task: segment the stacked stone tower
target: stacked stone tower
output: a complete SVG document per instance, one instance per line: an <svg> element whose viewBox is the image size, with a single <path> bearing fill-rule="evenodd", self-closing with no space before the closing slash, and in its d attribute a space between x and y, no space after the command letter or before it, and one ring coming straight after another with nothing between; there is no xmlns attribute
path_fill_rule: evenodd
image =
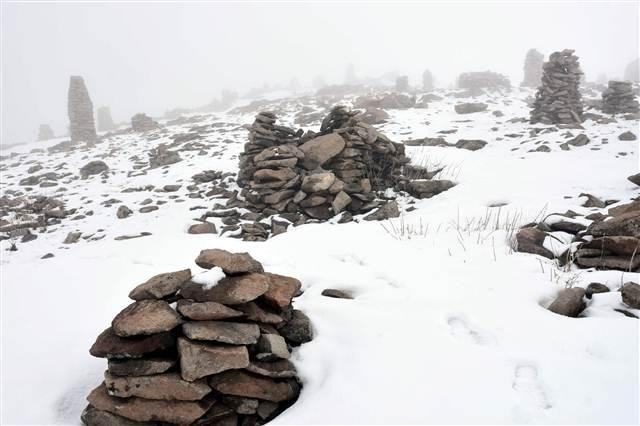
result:
<svg viewBox="0 0 640 426"><path fill-rule="evenodd" d="M97 139L93 113L93 105L84 81L81 76L71 76L68 94L68 113L70 125L69 126L71 141L89 141Z"/></svg>

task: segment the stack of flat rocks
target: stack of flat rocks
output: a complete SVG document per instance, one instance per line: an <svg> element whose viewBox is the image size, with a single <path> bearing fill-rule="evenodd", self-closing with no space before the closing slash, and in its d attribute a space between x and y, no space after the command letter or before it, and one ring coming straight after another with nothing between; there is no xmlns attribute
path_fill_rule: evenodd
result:
<svg viewBox="0 0 640 426"><path fill-rule="evenodd" d="M93 111L93 104L90 98L85 82L81 76L71 76L68 93L68 109L70 137L72 141L94 141L97 137L94 120Z"/></svg>
<svg viewBox="0 0 640 426"><path fill-rule="evenodd" d="M560 52L555 52L550 55L549 61L544 63L543 68L542 85L537 91L530 119L531 123L556 124L578 124L582 122L583 105L579 89L580 79L583 73L580 68L578 57L573 54L574 50L566 49Z"/></svg>
<svg viewBox="0 0 640 426"><path fill-rule="evenodd" d="M623 81L609 81L607 89L602 93L603 111L610 114L623 113L639 113L639 104L636 98L631 82Z"/></svg>
<svg viewBox="0 0 640 426"><path fill-rule="evenodd" d="M192 276L190 269L157 275L132 290L129 296L134 302L116 315L110 327L100 334L89 351L93 356L106 358L108 363L103 382L88 395L89 404L81 416L85 425L147 425L151 424L208 425L260 425L269 421L295 402L301 389L294 366L289 360L292 348L311 340L312 332L309 320L305 314L292 308L291 299L300 293L300 282L294 278L264 272L262 265L246 253L230 253L221 249L202 250L195 263L208 271Z"/></svg>

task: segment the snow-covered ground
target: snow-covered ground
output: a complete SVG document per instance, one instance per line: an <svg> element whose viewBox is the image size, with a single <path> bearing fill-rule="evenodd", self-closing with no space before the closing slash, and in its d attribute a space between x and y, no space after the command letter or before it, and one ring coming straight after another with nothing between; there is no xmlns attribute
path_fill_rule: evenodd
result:
<svg viewBox="0 0 640 426"><path fill-rule="evenodd" d="M36 160L45 166L38 174L56 170L57 174L72 173L53 188L35 188L33 192L60 196L84 218L65 221L8 252L9 241L1 241L2 338L1 417L2 424L77 424L88 392L100 382L106 362L88 355L88 348L117 312L128 304L127 292L154 274L190 267L194 273L202 270L192 262L202 248L249 252L266 270L300 278L305 293L293 302L313 320L315 339L295 350L293 360L305 385L299 400L273 422L284 424L388 423L543 423L635 424L639 423L639 321L612 310L623 307L619 292L595 294L582 319L551 314L546 307L561 288L599 282L615 290L624 282L640 280L638 274L609 271L559 270L551 260L511 250L513 228L549 213L571 210L584 214L602 210L582 207L584 192L623 203L639 193L625 177L638 172L638 141L619 141L617 136L628 129L638 134L638 120L620 120L606 125L587 120L583 130L571 130L572 135L587 134L591 143L565 151L558 146L567 140L566 129L530 136L529 129L550 127L508 120L529 117L525 100L533 92L515 89L510 94L473 99L489 103L489 111L458 116L452 105L469 100L448 97L424 109L390 110L391 120L378 128L394 141L441 136L451 143L461 139L484 139L489 145L476 152L448 147L406 147L414 163L447 166L441 177L459 182L455 187L430 199L414 201L416 209L390 221L311 224L295 227L260 244L211 234L191 235L185 231L203 211L189 208L214 206L215 198L186 198L192 175L207 170L237 172L237 156L242 150L254 113L208 115L199 122L173 126L159 139L147 140L142 133L112 137L90 149L48 155L27 152L62 141L58 140L12 148L24 154L3 160L2 192L25 189L17 184ZM146 151L191 127L215 123L202 140L206 152L180 151L184 161L128 178L136 159L146 161ZM84 164L100 158L110 166L110 178L73 179ZM183 184L178 192L121 192L123 188ZM331 299L320 295L325 287L352 291L356 300ZM281 107L282 122L290 126L303 101ZM151 213L137 212L146 198L167 202ZM77 230L90 237L73 244L61 244L67 234ZM116 208L123 203L135 211L130 218L116 219ZM145 231L153 235L127 240L113 238ZM529 152L547 141L551 152ZM113 198L121 200L108 208L99 203ZM451 135L437 132L456 129ZM401 206L412 201L402 197Z"/></svg>

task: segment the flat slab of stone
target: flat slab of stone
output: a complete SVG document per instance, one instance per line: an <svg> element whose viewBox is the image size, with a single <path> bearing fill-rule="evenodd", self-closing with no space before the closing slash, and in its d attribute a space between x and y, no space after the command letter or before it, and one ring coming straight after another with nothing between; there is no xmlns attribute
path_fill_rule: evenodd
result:
<svg viewBox="0 0 640 426"><path fill-rule="evenodd" d="M181 289L181 294L184 298L191 299L200 302L205 302L212 301L227 305L233 305L245 303L254 300L269 290L269 282L268 278L265 274L257 273L250 273L245 275L233 276L224 278L211 288L205 288L201 285L196 283L190 282L185 283Z"/></svg>
<svg viewBox="0 0 640 426"><path fill-rule="evenodd" d="M283 337L293 344L302 344L311 341L313 337L313 333L310 319L301 311L297 310L293 310L291 319L283 326L278 330Z"/></svg>
<svg viewBox="0 0 640 426"><path fill-rule="evenodd" d="M183 322L179 314L165 301L148 299L135 302L128 306L117 315L112 322L112 326L114 333L122 337L154 334L171 330L179 325Z"/></svg>
<svg viewBox="0 0 640 426"><path fill-rule="evenodd" d="M166 422L178 424L189 424L193 422L203 415L210 408L208 404L202 402L178 401L152 400L134 397L124 399L115 397L108 395L106 386L102 384L91 392L87 399L91 405L100 410L105 411L133 420L141 422Z"/></svg>
<svg viewBox="0 0 640 426"><path fill-rule="evenodd" d="M176 364L176 360L168 358L157 358L137 359L108 359L108 369L109 373L119 376L143 376L164 373Z"/></svg>
<svg viewBox="0 0 640 426"><path fill-rule="evenodd" d="M251 361L250 365L245 369L248 371L260 375L273 378L294 378L296 375L296 370L294 365L289 360L284 359L276 361L270 362Z"/></svg>
<svg viewBox="0 0 640 426"><path fill-rule="evenodd" d="M249 302L241 305L236 305L235 307L245 313L245 319L252 321L260 323L269 324L279 324L283 322L283 318L279 315L268 311L262 308L253 302Z"/></svg>
<svg viewBox="0 0 640 426"><path fill-rule="evenodd" d="M300 291L301 285L300 281L291 277L269 273L264 274L268 279L268 291L262 295L263 299L272 306L277 308L282 309L290 305L292 298Z"/></svg>
<svg viewBox="0 0 640 426"><path fill-rule="evenodd" d="M169 332L162 333L145 336L129 337L127 338L116 335L111 327L100 334L90 349L90 354L96 357L111 358L140 358L149 353L170 348L175 346L175 336Z"/></svg>
<svg viewBox="0 0 640 426"><path fill-rule="evenodd" d="M198 401L212 391L205 379L190 381L183 380L178 372L173 372L148 376L116 376L105 371L105 385L109 395L118 397L127 398L132 396L156 400L165 400Z"/></svg>
<svg viewBox="0 0 640 426"><path fill-rule="evenodd" d="M216 302L197 302L186 299L182 299L177 302L177 308L178 312L189 319L198 320L216 320L242 317L244 313Z"/></svg>
<svg viewBox="0 0 640 426"><path fill-rule="evenodd" d="M223 394L251 398L255 398L275 402L279 402L289 400L295 398L299 392L299 386L294 380L280 381L276 381L272 379L252 374L242 371L237 370L222 373L209 378L209 383L212 388Z"/></svg>
<svg viewBox="0 0 640 426"><path fill-rule="evenodd" d="M140 422L128 419L109 412L97 409L90 404L82 411L81 420L86 426L140 426L147 425L151 426L151 424L144 422Z"/></svg>
<svg viewBox="0 0 640 426"><path fill-rule="evenodd" d="M183 270L160 274L154 276L144 283L137 286L130 292L129 297L134 300L138 301L146 299L161 299L165 297L176 293L184 283L191 279L191 273L190 269L185 269Z"/></svg>
<svg viewBox="0 0 640 426"><path fill-rule="evenodd" d="M196 321L183 324L182 329L186 337L195 340L206 340L235 345L243 345L256 343L260 335L260 331L258 325L254 324L220 321Z"/></svg>
<svg viewBox="0 0 640 426"><path fill-rule="evenodd" d="M206 269L210 269L217 266L221 268L226 275L233 275L256 272L263 272L263 268L261 264L247 253L232 253L225 250L217 249L202 250L194 262L199 266Z"/></svg>
<svg viewBox="0 0 640 426"><path fill-rule="evenodd" d="M194 342L184 338L178 338L178 350L180 357L181 375L184 380L191 381L210 375L219 373L228 370L244 368L249 365L249 355L246 346L234 346L216 345L199 342Z"/></svg>

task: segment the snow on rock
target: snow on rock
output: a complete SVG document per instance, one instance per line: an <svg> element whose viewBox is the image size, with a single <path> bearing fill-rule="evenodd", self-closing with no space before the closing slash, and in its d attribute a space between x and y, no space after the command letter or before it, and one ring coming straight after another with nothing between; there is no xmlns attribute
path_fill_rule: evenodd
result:
<svg viewBox="0 0 640 426"><path fill-rule="evenodd" d="M206 271L195 275L194 275L191 280L196 283L202 285L204 289L210 289L217 285L219 281L226 277L221 267L214 267Z"/></svg>

